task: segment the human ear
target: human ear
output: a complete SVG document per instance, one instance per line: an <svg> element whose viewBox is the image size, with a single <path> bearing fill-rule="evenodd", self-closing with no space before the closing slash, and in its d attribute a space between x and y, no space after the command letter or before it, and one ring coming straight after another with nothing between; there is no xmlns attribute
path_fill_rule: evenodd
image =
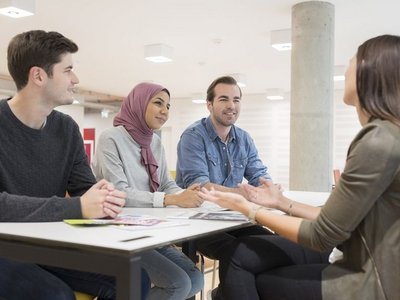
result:
<svg viewBox="0 0 400 300"><path fill-rule="evenodd" d="M35 66L31 68L29 72L29 80L30 80L37 85L41 86L42 85L43 85L47 76L46 72L41 68L36 66Z"/></svg>

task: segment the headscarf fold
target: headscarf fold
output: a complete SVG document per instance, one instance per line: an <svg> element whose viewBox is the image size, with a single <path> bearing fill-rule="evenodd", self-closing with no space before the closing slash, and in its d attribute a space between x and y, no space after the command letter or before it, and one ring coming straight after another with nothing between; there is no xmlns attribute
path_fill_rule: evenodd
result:
<svg viewBox="0 0 400 300"><path fill-rule="evenodd" d="M163 90L170 94L165 88L159 85L151 83L140 83L134 87L122 103L120 111L115 117L113 121L113 126L123 126L131 136L141 147L141 162L145 167L150 179L150 190L153 192L157 191L159 186L159 180L157 173L158 164L151 150L150 146L153 136L153 130L149 128L145 120L145 115L148 104L153 97Z"/></svg>

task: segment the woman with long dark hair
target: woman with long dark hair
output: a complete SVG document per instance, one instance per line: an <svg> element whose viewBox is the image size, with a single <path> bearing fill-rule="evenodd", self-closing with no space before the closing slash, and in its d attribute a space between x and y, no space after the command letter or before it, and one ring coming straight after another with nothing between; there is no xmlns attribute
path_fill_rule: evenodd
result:
<svg viewBox="0 0 400 300"><path fill-rule="evenodd" d="M343 300L366 299L398 299L400 294L400 90L400 36L384 35L367 40L359 47L356 55L351 60L346 74L344 103L355 106L362 128L350 145L344 170L339 182L322 208L311 207L286 198L272 182L265 181L261 187L244 186L252 203L239 195L203 189L200 193L201 197L228 208L239 211L274 231L279 235L237 239L231 250L220 263L220 285L215 299L252 299L339 299ZM342 256L332 263L304 263L306 257L299 257L299 253L307 255L309 248L320 251L331 250L334 246L342 250ZM278 215L261 208L270 207L284 211L287 215Z"/></svg>

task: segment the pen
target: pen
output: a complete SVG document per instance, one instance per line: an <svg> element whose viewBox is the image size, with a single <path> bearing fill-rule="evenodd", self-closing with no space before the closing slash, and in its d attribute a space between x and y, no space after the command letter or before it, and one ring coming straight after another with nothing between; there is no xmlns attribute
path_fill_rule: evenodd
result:
<svg viewBox="0 0 400 300"><path fill-rule="evenodd" d="M122 240L119 242L128 242L137 240L152 237L148 235L144 236L141 236L133 238Z"/></svg>

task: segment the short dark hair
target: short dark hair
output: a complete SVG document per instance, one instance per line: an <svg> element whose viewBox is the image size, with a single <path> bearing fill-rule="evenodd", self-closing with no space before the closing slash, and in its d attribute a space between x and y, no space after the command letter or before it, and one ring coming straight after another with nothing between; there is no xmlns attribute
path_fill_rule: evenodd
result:
<svg viewBox="0 0 400 300"><path fill-rule="evenodd" d="M7 55L9 72L15 82L17 89L20 90L25 87L28 81L29 70L35 66L43 68L50 78L53 74L53 65L61 61L61 56L66 53L74 53L78 51L78 47L74 42L57 32L52 31L48 32L41 30L31 30L33 31L24 32L15 36L9 43Z"/></svg>
<svg viewBox="0 0 400 300"><path fill-rule="evenodd" d="M356 57L357 59L357 73L356 77L357 87L357 92L359 99L361 108L365 110L371 117L390 121L400 126L400 36L388 35L381 35L368 40L359 46Z"/></svg>
<svg viewBox="0 0 400 300"><path fill-rule="evenodd" d="M216 79L211 83L207 90L207 95L206 100L212 102L215 96L215 87L219 84L225 84L234 85L238 86L240 93L240 97L242 97L242 92L237 82L233 77L229 76L224 76Z"/></svg>

